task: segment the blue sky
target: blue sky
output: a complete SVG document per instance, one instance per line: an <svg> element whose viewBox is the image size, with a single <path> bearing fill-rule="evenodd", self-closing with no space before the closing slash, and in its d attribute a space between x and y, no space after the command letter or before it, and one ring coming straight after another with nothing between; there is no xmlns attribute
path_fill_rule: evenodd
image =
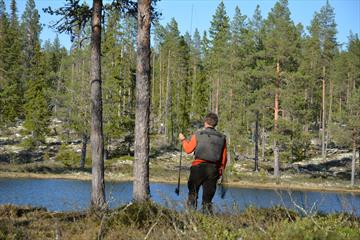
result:
<svg viewBox="0 0 360 240"><path fill-rule="evenodd" d="M173 16L179 24L179 28L182 33L189 32L193 33L196 27L202 32L210 27L210 22L220 0L161 0L158 5L158 10L162 12L161 23L164 24L168 23ZM360 33L360 0L329 0L330 4L334 7L338 32L337 37L339 43L346 43L350 30L354 33ZM326 3L326 0L289 0L289 6L292 18L295 23L301 23L305 26L309 25L315 11L319 11L322 6ZM256 5L260 5L263 17L266 18L268 13L277 1L275 0L224 0L228 17L232 18L236 6L239 6L241 12L249 17L253 15ZM44 24L41 36L42 42L48 39L53 40L57 33L47 27L51 23L57 19L44 13L41 9L50 5L55 8L63 5L64 0L35 0L36 5L39 10L41 17L41 23ZM70 37L64 34L60 35L61 44L69 49L70 46ZM25 8L26 0L17 0L19 17ZM7 7L10 5L10 0L5 0ZM88 0L89 4L92 1Z"/></svg>

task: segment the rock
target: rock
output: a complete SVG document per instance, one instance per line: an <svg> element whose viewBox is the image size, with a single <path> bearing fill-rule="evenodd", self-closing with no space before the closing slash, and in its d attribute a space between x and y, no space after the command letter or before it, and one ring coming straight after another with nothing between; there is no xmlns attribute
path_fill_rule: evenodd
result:
<svg viewBox="0 0 360 240"><path fill-rule="evenodd" d="M46 145L42 145L38 147L38 149L43 150L47 149L47 146Z"/></svg>
<svg viewBox="0 0 360 240"><path fill-rule="evenodd" d="M47 144L52 145L61 145L61 140L57 137L46 137L45 140Z"/></svg>

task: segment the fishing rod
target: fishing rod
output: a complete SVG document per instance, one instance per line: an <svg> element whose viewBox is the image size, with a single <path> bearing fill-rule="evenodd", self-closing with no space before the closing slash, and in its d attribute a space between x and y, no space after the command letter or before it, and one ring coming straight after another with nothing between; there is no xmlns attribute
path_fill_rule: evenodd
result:
<svg viewBox="0 0 360 240"><path fill-rule="evenodd" d="M180 159L179 164L178 179L178 184L176 190L175 188L175 192L179 197L180 189L180 184L181 170L182 154L182 144L180 141Z"/></svg>

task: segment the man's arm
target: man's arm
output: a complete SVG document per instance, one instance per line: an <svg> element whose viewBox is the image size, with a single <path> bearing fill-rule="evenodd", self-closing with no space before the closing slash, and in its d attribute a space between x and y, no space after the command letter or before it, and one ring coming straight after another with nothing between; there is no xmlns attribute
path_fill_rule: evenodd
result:
<svg viewBox="0 0 360 240"><path fill-rule="evenodd" d="M227 155L226 140L224 146L223 150L222 155L221 165L219 169L219 176L222 176L222 174L226 166L227 162Z"/></svg>
<svg viewBox="0 0 360 240"><path fill-rule="evenodd" d="M189 154L193 152L195 150L196 146L196 139L195 135L192 135L191 139L190 140L186 140L186 139L183 134L180 133L179 136L179 138L182 143L183 148L186 153Z"/></svg>

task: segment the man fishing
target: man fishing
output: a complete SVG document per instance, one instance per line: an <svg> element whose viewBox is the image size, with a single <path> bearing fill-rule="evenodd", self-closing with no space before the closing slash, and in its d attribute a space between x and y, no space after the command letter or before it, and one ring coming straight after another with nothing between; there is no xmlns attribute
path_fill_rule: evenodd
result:
<svg viewBox="0 0 360 240"><path fill-rule="evenodd" d="M208 113L204 120L204 128L191 136L190 140L187 140L183 134L179 132L179 139L182 143L184 150L187 154L194 152L195 158L190 169L190 174L188 182L188 187L189 191L188 198L188 206L197 209L197 203L198 193L201 185L203 187L202 206L203 213L212 213L212 200L216 191L217 180L221 177L226 165L227 160L226 145L226 136L214 129L216 128L218 121L218 116L214 113Z"/></svg>

